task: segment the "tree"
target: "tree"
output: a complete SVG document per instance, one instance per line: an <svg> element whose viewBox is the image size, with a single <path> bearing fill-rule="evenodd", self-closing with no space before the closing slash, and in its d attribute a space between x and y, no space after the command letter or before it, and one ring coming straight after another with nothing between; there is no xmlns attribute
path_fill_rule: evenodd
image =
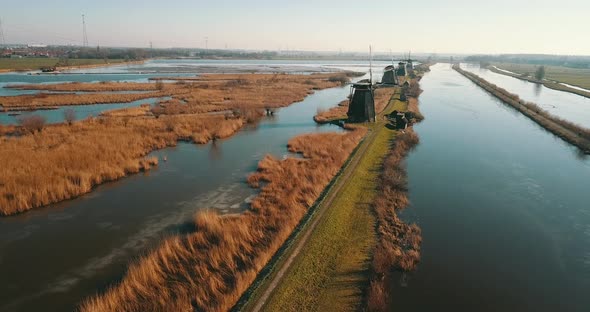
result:
<svg viewBox="0 0 590 312"><path fill-rule="evenodd" d="M540 81L542 81L544 79L545 75L545 67L543 66L539 66L536 71L535 74L535 78Z"/></svg>
<svg viewBox="0 0 590 312"><path fill-rule="evenodd" d="M70 108L71 109L68 109L64 110L64 120L69 124L67 125L72 125L76 118L76 115L75 110Z"/></svg>

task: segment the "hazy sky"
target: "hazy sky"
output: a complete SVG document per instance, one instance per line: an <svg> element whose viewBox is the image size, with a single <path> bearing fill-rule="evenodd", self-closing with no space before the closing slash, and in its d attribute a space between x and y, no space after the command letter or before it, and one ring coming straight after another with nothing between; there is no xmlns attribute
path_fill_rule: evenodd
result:
<svg viewBox="0 0 590 312"><path fill-rule="evenodd" d="M370 43L379 51L404 51L446 53L534 53L590 55L590 0L518 0L470 1L456 0L442 1L426 0L418 1L374 0L370 1L328 0L301 0L297 1L269 0L259 1L215 0L211 1L167 0L117 0L68 1L58 0L37 0L17 1L1 0L0 13L6 41L12 43L82 44L81 13L86 14L87 28L90 45L148 47L151 40L155 47L205 47L206 36L209 48L228 48L281 50L365 51Z"/></svg>

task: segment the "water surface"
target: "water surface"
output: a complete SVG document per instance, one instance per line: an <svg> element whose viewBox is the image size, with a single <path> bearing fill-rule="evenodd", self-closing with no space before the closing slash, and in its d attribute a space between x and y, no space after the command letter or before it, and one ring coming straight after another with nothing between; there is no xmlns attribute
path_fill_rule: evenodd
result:
<svg viewBox="0 0 590 312"><path fill-rule="evenodd" d="M424 92L421 96L420 105L426 119L416 128L422 142L407 160L411 206L401 215L404 219L418 223L423 233L422 260L415 273L398 277L391 289L393 299L392 310L409 311L588 311L590 306L590 199L588 184L590 180L590 159L519 113L503 104L446 65L438 64L421 81Z"/></svg>

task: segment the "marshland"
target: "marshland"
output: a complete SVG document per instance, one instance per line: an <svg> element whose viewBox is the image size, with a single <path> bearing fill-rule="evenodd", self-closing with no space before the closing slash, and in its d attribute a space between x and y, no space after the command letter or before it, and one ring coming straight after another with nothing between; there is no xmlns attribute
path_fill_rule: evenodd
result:
<svg viewBox="0 0 590 312"><path fill-rule="evenodd" d="M74 1L65 6L49 1L31 0L26 3L7 1L0 11L0 312L33 311L252 311L426 311L557 311L588 312L590 305L590 44L587 38L589 2L580 0L556 2L518 0L487 2L298 1L142 1Z"/></svg>
<svg viewBox="0 0 590 312"><path fill-rule="evenodd" d="M346 98L349 92L348 87L340 87L338 82L338 87L315 91L301 102L279 109L274 116L264 116L257 122L246 125L229 139L219 139L202 145L179 142L175 146L148 154L146 158L158 158L159 164L148 171L94 188L88 194L75 199L32 210L23 214L2 219L2 274L8 282L4 285L8 300L4 300L3 309L29 309L48 304L59 309L69 309L76 306L85 298L95 294L99 287L109 285L123 276L129 261L155 247L162 238L180 232L184 233L192 228L192 217L198 210L209 209L223 214L240 212L247 208L255 191L245 184L246 178L254 171L267 152L280 159L291 154L285 146L289 140L298 134L314 132L341 132L339 128L331 125L317 126L312 119L318 108L327 109ZM29 259L44 257L44 264L35 266L28 276L10 274L20 267L21 259L15 251L24 249L31 252ZM56 131L70 131L70 127L87 127L79 120L72 125L47 125L39 135ZM96 120L96 124L109 130L101 136L118 131L130 131L136 121L130 119L127 126L102 125ZM366 65L344 64L341 69L367 71ZM71 254L66 261L59 254L68 253L71 247L86 252ZM64 242L59 246L50 246L47 240ZM100 111L108 109L109 104L98 104L105 107ZM156 121L169 116L161 115ZM104 77L111 81L112 75ZM88 243L94 247L87 250ZM226 119L223 115L214 118Z"/></svg>

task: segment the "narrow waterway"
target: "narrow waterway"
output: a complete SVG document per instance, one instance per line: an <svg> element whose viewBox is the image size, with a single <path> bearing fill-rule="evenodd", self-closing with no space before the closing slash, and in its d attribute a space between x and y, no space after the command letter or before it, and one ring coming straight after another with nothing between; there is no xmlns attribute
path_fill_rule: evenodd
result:
<svg viewBox="0 0 590 312"><path fill-rule="evenodd" d="M579 154L577 150L496 99L450 68L449 64L437 64L422 80L421 110L427 119L416 127L422 143L407 159L411 206L403 212L402 218L419 224L423 232L422 259L416 272L397 278L392 286L392 310L403 311L590 311L590 193L587 188L590 178L590 159Z"/></svg>
<svg viewBox="0 0 590 312"><path fill-rule="evenodd" d="M467 64L465 63L460 66L465 70L472 72L484 79L505 89L512 93L518 94L523 99L535 103L544 109L557 116L590 129L590 99L582 96L567 92L550 89L544 86L494 72L485 68L480 68L479 64Z"/></svg>

